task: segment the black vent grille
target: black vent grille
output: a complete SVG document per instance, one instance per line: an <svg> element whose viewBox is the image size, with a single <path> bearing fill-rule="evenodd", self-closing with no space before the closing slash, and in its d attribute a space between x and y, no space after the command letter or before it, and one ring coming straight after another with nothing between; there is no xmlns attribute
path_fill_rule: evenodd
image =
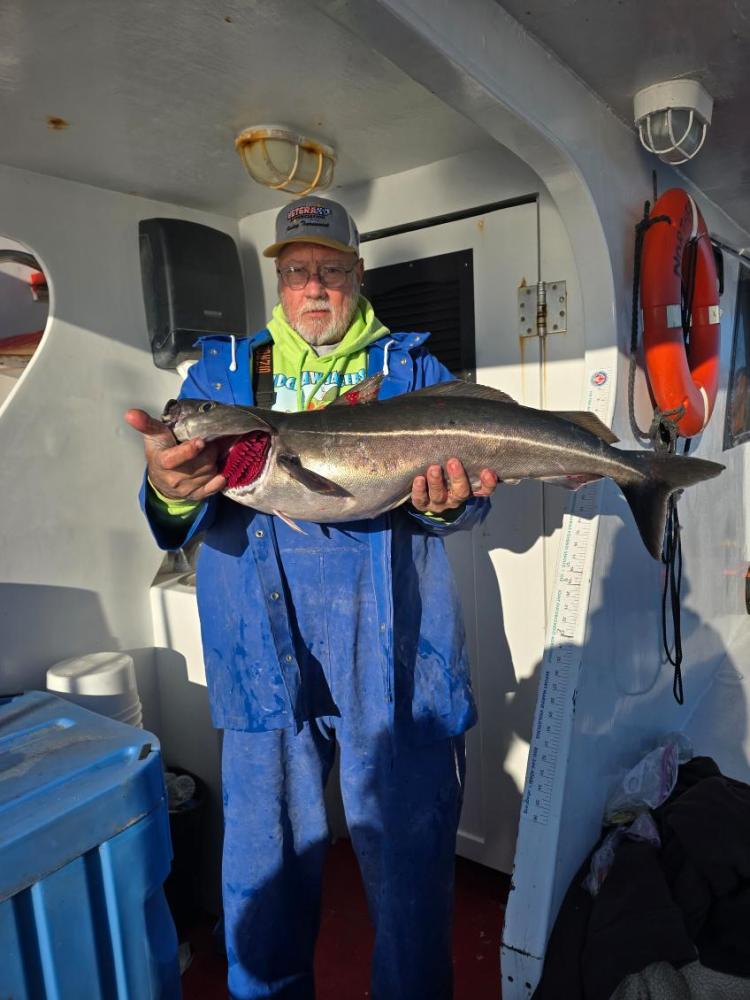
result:
<svg viewBox="0 0 750 1000"><path fill-rule="evenodd" d="M472 251L462 251L367 271L364 292L372 303L378 318L393 331L430 332L431 336L427 347L456 377L473 378L475 370L473 285Z"/></svg>

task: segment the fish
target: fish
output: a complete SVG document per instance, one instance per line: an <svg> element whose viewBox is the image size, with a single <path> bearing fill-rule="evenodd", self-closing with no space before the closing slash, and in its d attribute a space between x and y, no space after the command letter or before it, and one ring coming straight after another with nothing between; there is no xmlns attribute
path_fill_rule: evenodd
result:
<svg viewBox="0 0 750 1000"><path fill-rule="evenodd" d="M617 438L604 423L588 411L548 411L522 405L500 390L460 380L444 382L385 400L377 400L382 374L366 379L322 409L290 413L189 398L168 401L161 418L179 442L195 438L220 442L219 472L226 478L225 496L255 510L280 516L295 528L298 520L325 523L339 523L373 518L408 501L414 479L434 463L443 466L451 456L461 460L475 490L479 486L481 470L490 468L504 483L533 478L575 489L590 481L607 477L615 482L628 502L645 547L655 559L661 555L669 498L676 492L719 475L725 466L708 460L647 451L614 448Z"/></svg>

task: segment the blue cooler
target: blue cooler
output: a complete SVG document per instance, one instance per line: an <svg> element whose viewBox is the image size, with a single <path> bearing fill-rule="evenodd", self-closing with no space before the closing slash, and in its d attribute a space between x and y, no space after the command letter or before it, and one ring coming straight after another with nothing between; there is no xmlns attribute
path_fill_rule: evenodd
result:
<svg viewBox="0 0 750 1000"><path fill-rule="evenodd" d="M176 934L162 888L172 860L159 744L153 735L98 715L44 692L34 692L0 699L0 997L25 1000L180 1000Z"/></svg>

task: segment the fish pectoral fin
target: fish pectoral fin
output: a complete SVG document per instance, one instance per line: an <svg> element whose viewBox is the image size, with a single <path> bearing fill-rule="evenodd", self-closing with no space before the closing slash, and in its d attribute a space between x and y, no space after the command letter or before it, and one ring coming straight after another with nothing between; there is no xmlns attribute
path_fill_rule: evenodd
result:
<svg viewBox="0 0 750 1000"><path fill-rule="evenodd" d="M498 389L462 380L451 381L438 383L409 393L409 397L447 396L493 400L518 405L512 397Z"/></svg>
<svg viewBox="0 0 750 1000"><path fill-rule="evenodd" d="M411 489L409 492L395 500L385 508L383 509L383 513L393 510L407 502L411 497Z"/></svg>
<svg viewBox="0 0 750 1000"><path fill-rule="evenodd" d="M291 477L312 492L328 496L333 496L345 498L352 497L350 493L340 485L302 466L299 456L293 455L280 455L277 459L277 465L285 471Z"/></svg>
<svg viewBox="0 0 750 1000"><path fill-rule="evenodd" d="M333 402L328 407L360 405L373 402L377 399L379 389L384 377L383 373L377 373L376 375L368 377L337 397Z"/></svg>
<svg viewBox="0 0 750 1000"><path fill-rule="evenodd" d="M551 411L553 415L576 425L588 431L601 439L607 443L612 444L619 441L619 439L604 422L599 419L596 415L589 411Z"/></svg>
<svg viewBox="0 0 750 1000"><path fill-rule="evenodd" d="M275 509L271 512L278 517L292 529L299 533L306 535L307 533L289 516L278 510Z"/></svg>

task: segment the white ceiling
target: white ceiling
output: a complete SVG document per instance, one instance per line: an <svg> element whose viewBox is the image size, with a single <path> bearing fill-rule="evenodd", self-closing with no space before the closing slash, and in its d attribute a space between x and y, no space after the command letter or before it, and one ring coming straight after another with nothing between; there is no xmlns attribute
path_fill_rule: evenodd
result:
<svg viewBox="0 0 750 1000"><path fill-rule="evenodd" d="M103 187L238 217L280 204L285 196L260 188L247 177L232 143L236 134L248 125L281 122L333 144L339 153L336 186L351 185L491 144L487 136L361 42L301 0L0 0L0 163ZM48 126L48 117L65 119L69 126L58 130Z"/></svg>
<svg viewBox="0 0 750 1000"><path fill-rule="evenodd" d="M501 6L576 73L629 127L633 127L632 100L638 89L663 80L684 77L699 79L714 98L713 122L699 156L680 169L735 221L750 231L750 122L747 99L750 88L750 0L500 0Z"/></svg>
<svg viewBox="0 0 750 1000"><path fill-rule="evenodd" d="M492 143L485 134L305 0L0 0L0 163L236 217L279 205L285 197L257 186L246 176L233 146L234 135L251 124L281 122L331 143L339 152L336 187L361 183ZM632 94L642 86L675 76L697 76L715 98L714 122L703 151L683 171L736 221L750 230L750 131L744 97L750 77L750 0L502 0L502 5L579 76L631 127ZM47 118L64 118L69 127L52 130Z"/></svg>

